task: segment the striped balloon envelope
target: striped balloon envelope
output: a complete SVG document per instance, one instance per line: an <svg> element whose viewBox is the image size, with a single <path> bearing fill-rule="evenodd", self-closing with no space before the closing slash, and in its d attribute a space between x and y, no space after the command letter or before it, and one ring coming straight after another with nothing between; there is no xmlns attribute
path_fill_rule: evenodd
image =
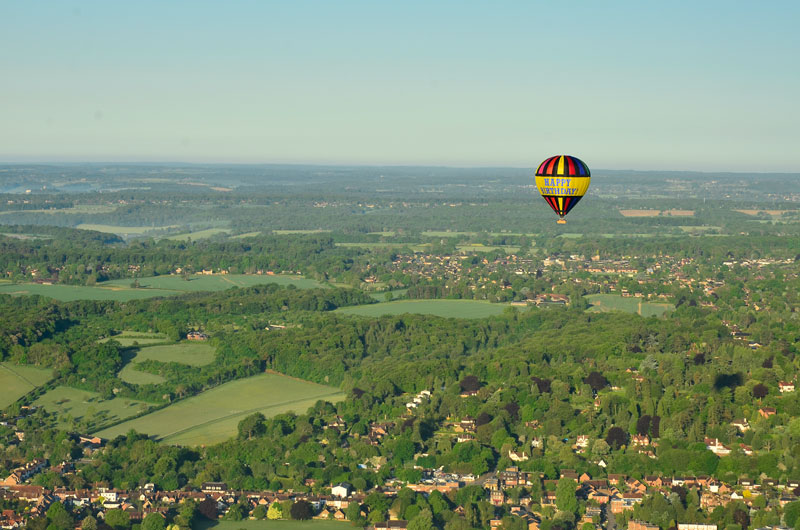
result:
<svg viewBox="0 0 800 530"><path fill-rule="evenodd" d="M536 185L543 198L559 216L558 222L562 224L566 222L563 218L569 213L585 194L588 190L591 178L590 171L584 162L576 157L567 155L557 155L547 159L540 164L535 175Z"/></svg>

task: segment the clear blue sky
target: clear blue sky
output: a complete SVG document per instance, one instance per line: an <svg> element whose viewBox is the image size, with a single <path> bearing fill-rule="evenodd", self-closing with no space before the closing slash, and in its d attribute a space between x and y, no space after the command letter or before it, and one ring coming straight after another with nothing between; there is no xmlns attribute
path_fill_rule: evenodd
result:
<svg viewBox="0 0 800 530"><path fill-rule="evenodd" d="M795 0L755 2L613 2L589 1L551 2L379 1L95 1L0 1L0 161L143 161L331 163L533 167L552 154L574 154L594 168L759 171L800 171L800 3Z"/></svg>

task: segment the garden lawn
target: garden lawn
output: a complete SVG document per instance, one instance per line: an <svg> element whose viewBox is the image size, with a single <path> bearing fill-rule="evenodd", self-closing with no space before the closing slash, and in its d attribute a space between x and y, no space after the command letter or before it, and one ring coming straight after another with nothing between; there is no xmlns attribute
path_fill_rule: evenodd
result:
<svg viewBox="0 0 800 530"><path fill-rule="evenodd" d="M212 444L226 440L237 434L238 423L248 415L259 412L268 417L287 412L303 413L321 399L333 402L344 399L344 394L338 389L277 374L263 374L230 382L173 404L165 408L96 433L101 437L112 438L131 429L154 436L161 441L171 444L188 445Z"/></svg>

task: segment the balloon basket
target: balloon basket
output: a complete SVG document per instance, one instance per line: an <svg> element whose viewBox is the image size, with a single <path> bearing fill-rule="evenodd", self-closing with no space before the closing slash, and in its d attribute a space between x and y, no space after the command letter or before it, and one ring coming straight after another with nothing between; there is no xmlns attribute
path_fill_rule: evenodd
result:
<svg viewBox="0 0 800 530"><path fill-rule="evenodd" d="M566 220L562 218L556 221L558 225L559 224L566 224Z"/></svg>

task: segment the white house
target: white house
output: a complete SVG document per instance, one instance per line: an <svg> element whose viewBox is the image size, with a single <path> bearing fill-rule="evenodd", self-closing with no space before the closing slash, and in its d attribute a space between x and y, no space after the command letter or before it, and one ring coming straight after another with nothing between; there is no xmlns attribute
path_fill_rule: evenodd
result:
<svg viewBox="0 0 800 530"><path fill-rule="evenodd" d="M332 495L341 498L345 498L349 497L349 496L352 491L352 485L346 482L340 482L332 487L331 490Z"/></svg>

